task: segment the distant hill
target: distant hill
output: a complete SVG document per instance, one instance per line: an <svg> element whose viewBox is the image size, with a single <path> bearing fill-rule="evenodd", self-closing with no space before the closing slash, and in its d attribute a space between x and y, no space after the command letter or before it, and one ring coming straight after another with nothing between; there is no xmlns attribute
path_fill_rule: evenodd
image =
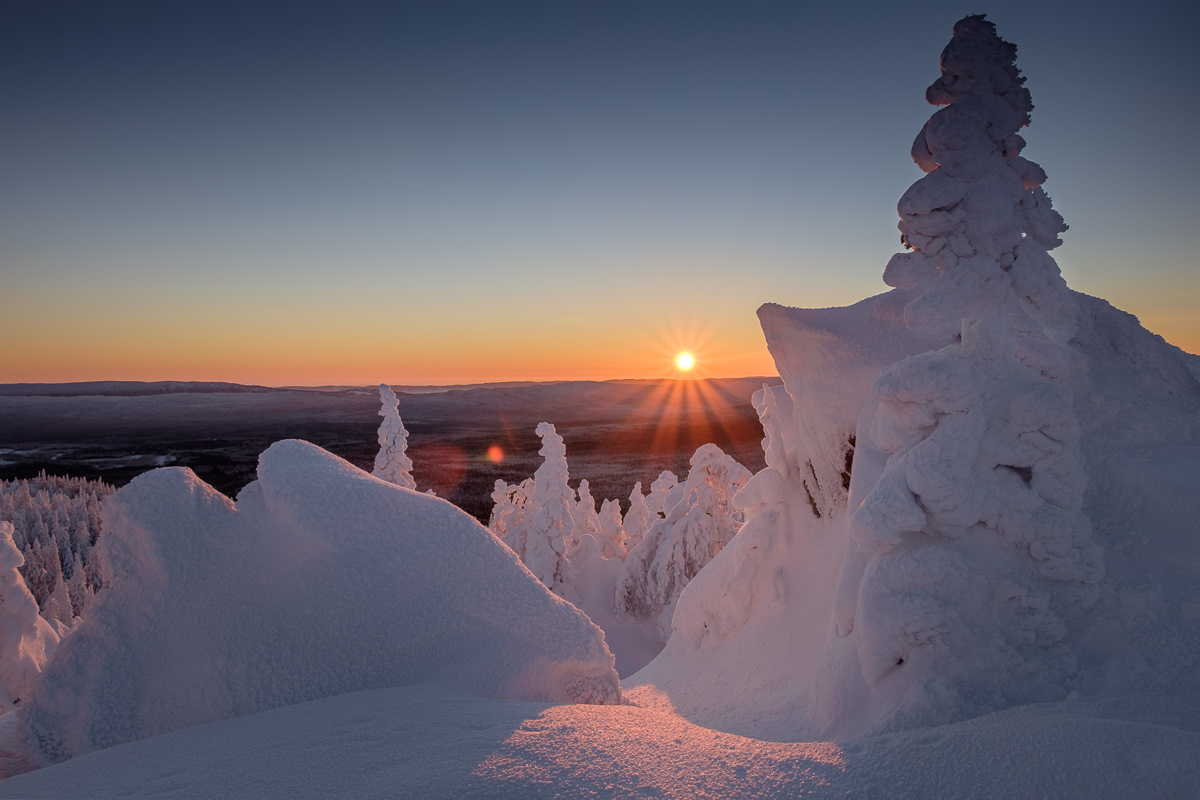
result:
<svg viewBox="0 0 1200 800"><path fill-rule="evenodd" d="M152 382L130 381L92 381L86 382L52 383L24 383L0 384L0 396L37 396L58 397L81 396L144 396L185 393L265 393L279 391L270 387L221 382L181 381L162 381Z"/></svg>
<svg viewBox="0 0 1200 800"><path fill-rule="evenodd" d="M20 383L0 384L0 397L59 397L92 396L131 397L177 394L230 394L292 392L306 392L355 395L376 395L376 385L362 386L340 385L271 387L222 382L186 381L90 381L59 383ZM690 379L617 379L606 381L525 381L440 385L412 385L390 384L394 391L410 395L486 389L525 389L533 387L560 387L574 389L590 386L617 385L655 385L674 381L685 383ZM723 385L746 385L753 392L764 383L778 384L780 380L777 376L767 377L727 378L712 379L707 382Z"/></svg>

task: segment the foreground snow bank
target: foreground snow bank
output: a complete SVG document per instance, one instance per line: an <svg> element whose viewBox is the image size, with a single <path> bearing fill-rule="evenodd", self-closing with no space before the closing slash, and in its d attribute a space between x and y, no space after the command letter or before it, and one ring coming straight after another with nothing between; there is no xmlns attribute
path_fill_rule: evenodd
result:
<svg viewBox="0 0 1200 800"><path fill-rule="evenodd" d="M101 748L193 725L359 690L432 681L480 697L568 702L612 702L619 698L618 680L600 630L569 604L553 596L482 526L450 504L380 481L313 445L295 440L276 443L260 456L258 478L232 503L184 468L160 469L140 476L110 499L104 513L105 544L112 576L103 598L60 650L32 703L19 712L34 765L42 765Z"/></svg>
<svg viewBox="0 0 1200 800"><path fill-rule="evenodd" d="M180 800L220 797L359 798L550 798L554 797L675 798L718 797L1061 798L1191 797L1200 781L1200 708L1194 699L1145 696L1102 703L1062 703L1022 707L956 724L837 744L759 741L698 727L673 714L629 706L561 706L468 698L431 687L402 687L348 694L197 727L119 746L0 782L0 798L170 798Z"/></svg>

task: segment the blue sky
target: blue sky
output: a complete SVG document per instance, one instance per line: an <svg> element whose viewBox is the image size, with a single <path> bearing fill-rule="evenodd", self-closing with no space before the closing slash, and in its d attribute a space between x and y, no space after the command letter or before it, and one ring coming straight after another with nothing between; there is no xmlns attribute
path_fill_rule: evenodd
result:
<svg viewBox="0 0 1200 800"><path fill-rule="evenodd" d="M0 6L0 137L7 155L0 190L0 335L11 345L0 356L0 380L203 379L280 384L637 377L669 374L672 351L691 347L708 375L738 375L771 370L754 311L764 301L800 306L844 305L883 290L882 267L899 247L895 201L920 174L907 155L913 138L933 110L922 98L956 19L985 12L1017 50L1035 105L1025 153L1048 171L1047 190L1072 228L1054 254L1073 288L1105 297L1192 353L1200 349L1198 108L1199 50L1190 39L1200 13L1182 3L1105 4L1009 2L993 10L950 3L888 4L613 2L262 3L44 2Z"/></svg>

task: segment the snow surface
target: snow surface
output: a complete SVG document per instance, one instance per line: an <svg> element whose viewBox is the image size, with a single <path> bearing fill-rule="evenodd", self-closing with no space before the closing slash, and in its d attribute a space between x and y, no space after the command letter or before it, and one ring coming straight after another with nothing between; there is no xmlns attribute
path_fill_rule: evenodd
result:
<svg viewBox="0 0 1200 800"><path fill-rule="evenodd" d="M674 714L629 706L554 705L470 698L436 687L400 687L347 694L200 726L108 749L0 782L0 798L158 798L180 800L217 798L447 798L706 798L855 797L932 800L936 798L1192 798L1200 784L1200 706L1197 702L1143 695L1133 698L1023 706L956 724L868 738L841 745L829 742L787 743L756 740L699 727Z"/></svg>
<svg viewBox="0 0 1200 800"><path fill-rule="evenodd" d="M166 468L143 474L110 498L104 510L102 543L113 575L99 602L60 648L32 702L19 710L33 763L44 764L116 744L185 727L356 690L430 682L479 696L554 701L614 702L619 696L618 680L601 632L572 606L547 592L485 528L450 504L379 480L313 445L289 439L261 454L258 480L244 489L235 505L184 468Z"/></svg>

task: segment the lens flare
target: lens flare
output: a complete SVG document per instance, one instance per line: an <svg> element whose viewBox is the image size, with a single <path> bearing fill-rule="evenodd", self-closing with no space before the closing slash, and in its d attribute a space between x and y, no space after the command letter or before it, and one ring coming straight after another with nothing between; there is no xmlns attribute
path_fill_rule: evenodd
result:
<svg viewBox="0 0 1200 800"><path fill-rule="evenodd" d="M493 463L499 463L503 461L504 457L504 451L497 445L491 445L487 451L487 459Z"/></svg>

